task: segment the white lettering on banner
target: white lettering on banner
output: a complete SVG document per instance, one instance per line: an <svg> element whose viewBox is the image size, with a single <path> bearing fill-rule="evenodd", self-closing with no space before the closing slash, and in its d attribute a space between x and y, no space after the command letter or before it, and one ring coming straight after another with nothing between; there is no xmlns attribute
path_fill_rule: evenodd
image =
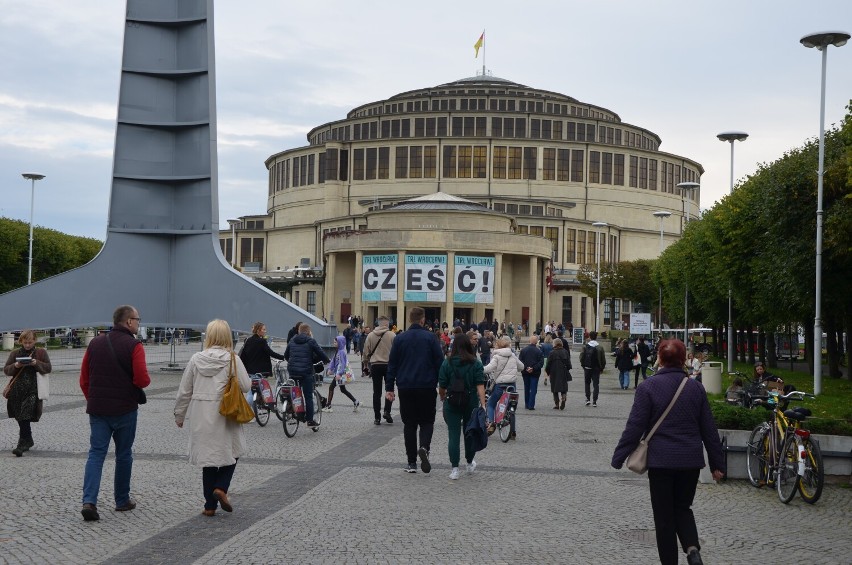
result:
<svg viewBox="0 0 852 565"><path fill-rule="evenodd" d="M413 301L444 302L446 298L446 273L447 259L445 255L425 255L405 254L405 283L403 296L405 301Z"/></svg>
<svg viewBox="0 0 852 565"><path fill-rule="evenodd" d="M362 263L363 268L362 283L362 301L397 301L397 270L398 256L393 254L385 255L364 255Z"/></svg>
<svg viewBox="0 0 852 565"><path fill-rule="evenodd" d="M456 255L455 260L454 295L454 303L493 303L494 299L493 293L495 261L494 257L466 256Z"/></svg>

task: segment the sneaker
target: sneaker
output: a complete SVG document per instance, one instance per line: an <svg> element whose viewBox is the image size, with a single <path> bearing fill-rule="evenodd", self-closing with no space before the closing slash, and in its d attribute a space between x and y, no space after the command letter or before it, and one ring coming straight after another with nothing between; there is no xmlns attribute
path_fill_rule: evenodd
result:
<svg viewBox="0 0 852 565"><path fill-rule="evenodd" d="M136 508L137 505L135 501L131 498L123 505L115 507L115 511L120 512L130 511Z"/></svg>
<svg viewBox="0 0 852 565"><path fill-rule="evenodd" d="M598 407L597 403L595 402L591 405L596 408L597 407Z"/></svg>
<svg viewBox="0 0 852 565"><path fill-rule="evenodd" d="M383 414L383 417L386 422L390 424L392 424L394 421L390 413L388 412L387 412Z"/></svg>
<svg viewBox="0 0 852 565"><path fill-rule="evenodd" d="M93 504L87 503L82 506L81 513L85 521L95 521L99 520L99 514L95 505Z"/></svg>
<svg viewBox="0 0 852 565"><path fill-rule="evenodd" d="M417 472L416 468L416 464L410 463L409 465L408 463L404 470L406 473L410 473L413 474Z"/></svg>
<svg viewBox="0 0 852 565"><path fill-rule="evenodd" d="M324 412L330 413L334 411L333 410L331 406L327 406L321 410Z"/></svg>
<svg viewBox="0 0 852 565"><path fill-rule="evenodd" d="M431 465L429 461L429 451L425 447L421 447L418 452L421 461L420 466L422 472L428 474L431 470Z"/></svg>
<svg viewBox="0 0 852 565"><path fill-rule="evenodd" d="M376 425L380 425L381 424L381 420L378 418L377 417L374 421L375 426Z"/></svg>
<svg viewBox="0 0 852 565"><path fill-rule="evenodd" d="M306 425L311 428L317 428L320 426L319 425L316 421L312 420L308 420L310 421L306 422Z"/></svg>
<svg viewBox="0 0 852 565"><path fill-rule="evenodd" d="M590 400L586 400L585 405L585 406L589 406L591 405L591 401Z"/></svg>
<svg viewBox="0 0 852 565"><path fill-rule="evenodd" d="M357 412L360 406L360 401L356 400L354 403L354 407L353 412Z"/></svg>
<svg viewBox="0 0 852 565"><path fill-rule="evenodd" d="M466 471L468 475L473 474L477 466L477 464L474 459L471 462L466 465Z"/></svg>
<svg viewBox="0 0 852 565"><path fill-rule="evenodd" d="M687 554L687 561L688 565L703 565L703 561L700 555L700 552L696 549L694 549Z"/></svg>
<svg viewBox="0 0 852 565"><path fill-rule="evenodd" d="M510 432L509 439L514 440L516 440L516 432Z"/></svg>
<svg viewBox="0 0 852 565"><path fill-rule="evenodd" d="M458 480L460 476L459 468L458 467L454 467L451 471L449 478L451 480Z"/></svg>

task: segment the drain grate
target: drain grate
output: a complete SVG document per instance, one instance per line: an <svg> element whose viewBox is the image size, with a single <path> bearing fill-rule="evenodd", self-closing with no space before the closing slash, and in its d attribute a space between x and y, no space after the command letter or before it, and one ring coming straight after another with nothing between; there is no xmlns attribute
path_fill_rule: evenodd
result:
<svg viewBox="0 0 852 565"><path fill-rule="evenodd" d="M631 530L619 532L619 536L626 540L645 544L654 545L656 544L655 529L634 529L636 530Z"/></svg>

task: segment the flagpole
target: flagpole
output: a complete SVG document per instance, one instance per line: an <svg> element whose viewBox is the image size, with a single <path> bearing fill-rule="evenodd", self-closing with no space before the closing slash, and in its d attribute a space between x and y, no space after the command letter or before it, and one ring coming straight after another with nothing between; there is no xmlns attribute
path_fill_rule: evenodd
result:
<svg viewBox="0 0 852 565"><path fill-rule="evenodd" d="M483 29L482 35L483 39L483 43L481 48L483 52L482 76L485 77L486 69L485 61L484 46L484 35L485 29Z"/></svg>

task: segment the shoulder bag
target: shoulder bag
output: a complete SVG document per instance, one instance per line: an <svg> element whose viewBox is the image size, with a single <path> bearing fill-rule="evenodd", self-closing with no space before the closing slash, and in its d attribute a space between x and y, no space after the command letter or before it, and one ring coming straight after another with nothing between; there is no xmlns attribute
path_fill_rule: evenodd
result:
<svg viewBox="0 0 852 565"><path fill-rule="evenodd" d="M673 406L675 402L681 393L689 378L685 377L682 381L673 398L663 413L649 432L639 443L635 450L627 457L626 464L628 469L638 474L644 474L647 470L647 457L648 443Z"/></svg>
<svg viewBox="0 0 852 565"><path fill-rule="evenodd" d="M4 398L8 399L10 395L12 387L20 374L22 373L24 367L21 367L18 371L10 380L6 385L3 390L2 394Z"/></svg>
<svg viewBox="0 0 852 565"><path fill-rule="evenodd" d="M228 374L228 380L226 384L220 404L219 413L227 418L241 424L249 423L254 417L254 413L245 396L240 389L236 374L236 367L235 354L231 352Z"/></svg>

